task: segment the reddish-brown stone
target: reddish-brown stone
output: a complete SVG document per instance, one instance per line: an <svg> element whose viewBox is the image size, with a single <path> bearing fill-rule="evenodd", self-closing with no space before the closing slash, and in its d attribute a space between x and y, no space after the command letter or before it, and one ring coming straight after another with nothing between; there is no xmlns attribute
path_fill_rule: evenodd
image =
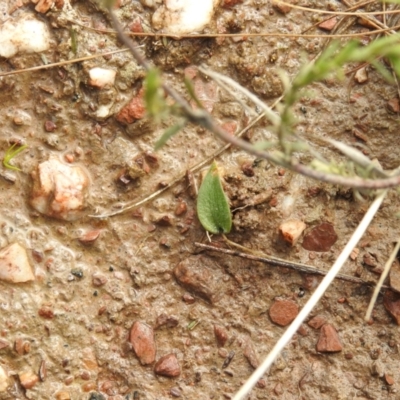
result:
<svg viewBox="0 0 400 400"><path fill-rule="evenodd" d="M224 346L228 338L228 333L224 327L220 325L215 324L214 327L214 332L218 345L222 347Z"/></svg>
<svg viewBox="0 0 400 400"><path fill-rule="evenodd" d="M389 110L390 111L394 113L399 113L400 111L400 103L398 99L397 98L393 98L388 101L387 106Z"/></svg>
<svg viewBox="0 0 400 400"><path fill-rule="evenodd" d="M269 315L272 321L276 324L281 326L285 326L292 322L297 315L299 311L299 306L294 302L290 300L282 299L276 299L272 305L269 310Z"/></svg>
<svg viewBox="0 0 400 400"><path fill-rule="evenodd" d="M259 364L260 364L258 356L251 341L249 340L248 340L244 348L244 349L243 353L246 358L251 366L255 369L258 368Z"/></svg>
<svg viewBox="0 0 400 400"><path fill-rule="evenodd" d="M333 244L337 241L338 237L332 225L325 222L315 227L309 232L304 237L302 245L306 250L320 252L324 252L329 251Z"/></svg>
<svg viewBox="0 0 400 400"><path fill-rule="evenodd" d="M175 355L176 354L171 353L160 358L155 365L154 370L154 372L158 375L160 375L173 378L174 377L178 377L180 374L180 368L179 363Z"/></svg>
<svg viewBox="0 0 400 400"><path fill-rule="evenodd" d="M54 313L52 309L48 306L42 306L38 311L39 316L46 319L51 319L54 317Z"/></svg>
<svg viewBox="0 0 400 400"><path fill-rule="evenodd" d="M333 17L329 19L322 22L318 25L319 27L320 28L324 30L329 31L333 30L337 23L337 18L335 17Z"/></svg>
<svg viewBox="0 0 400 400"><path fill-rule="evenodd" d="M320 328L327 322L325 318L322 316L318 315L309 320L307 324L311 327L315 329L319 329Z"/></svg>
<svg viewBox="0 0 400 400"><path fill-rule="evenodd" d="M320 334L316 348L317 352L337 352L341 351L343 347L340 342L339 336L337 332L333 326L329 324L326 324L321 327Z"/></svg>
<svg viewBox="0 0 400 400"><path fill-rule="evenodd" d="M151 364L155 361L156 351L156 346L154 336L154 332L152 328L146 324L137 320L131 328L130 337L130 343L132 344L134 351L140 362L143 365Z"/></svg>
<svg viewBox="0 0 400 400"><path fill-rule="evenodd" d="M145 105L143 97L143 90L141 90L136 97L135 97L126 105L122 108L116 116L117 121L125 125L130 124L144 117L146 112Z"/></svg>
<svg viewBox="0 0 400 400"><path fill-rule="evenodd" d="M227 8L231 8L231 7L235 6L235 5L243 2L243 0L223 0L223 7Z"/></svg>
<svg viewBox="0 0 400 400"><path fill-rule="evenodd" d="M274 8L283 14L286 14L290 12L292 8L288 5L282 4L280 0L272 0L271 3ZM284 2L288 3L292 3L294 1L292 0L287 0Z"/></svg>

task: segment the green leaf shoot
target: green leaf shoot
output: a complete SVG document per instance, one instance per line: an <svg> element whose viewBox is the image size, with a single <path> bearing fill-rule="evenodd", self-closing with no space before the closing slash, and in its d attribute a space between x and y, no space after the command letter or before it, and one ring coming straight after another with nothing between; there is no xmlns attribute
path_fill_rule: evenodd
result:
<svg viewBox="0 0 400 400"><path fill-rule="evenodd" d="M3 161L3 166L8 169L20 171L20 169L10 164L10 162L14 157L20 153L26 148L27 148L27 145L24 145L20 146L19 144L15 143L10 147L8 148L4 156Z"/></svg>
<svg viewBox="0 0 400 400"><path fill-rule="evenodd" d="M225 233L229 233L232 226L232 218L228 199L223 189L220 174L216 162L214 161L204 179L200 187L197 200L197 212L199 220L202 225L208 232L216 234Z"/></svg>
<svg viewBox="0 0 400 400"><path fill-rule="evenodd" d="M161 119L162 115L166 109L166 103L163 95L163 91L161 87L161 77L159 72L156 68L152 68L154 69L149 70L147 74L144 82L144 86L145 90L144 97L147 111L149 115L157 119Z"/></svg>
<svg viewBox="0 0 400 400"><path fill-rule="evenodd" d="M182 129L183 129L186 124L187 120L184 120L170 127L165 131L161 137L155 144L155 150L158 150L165 145L165 144L170 138L176 134Z"/></svg>

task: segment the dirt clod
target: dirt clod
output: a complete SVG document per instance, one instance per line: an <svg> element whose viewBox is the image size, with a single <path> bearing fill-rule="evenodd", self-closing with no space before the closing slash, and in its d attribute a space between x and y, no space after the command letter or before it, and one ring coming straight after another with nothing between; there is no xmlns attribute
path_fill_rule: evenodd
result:
<svg viewBox="0 0 400 400"><path fill-rule="evenodd" d="M139 360L142 365L146 365L151 364L155 361L156 351L156 347L153 328L146 324L137 320L132 327L130 332L130 336L129 340L133 347L135 353Z"/></svg>
<svg viewBox="0 0 400 400"><path fill-rule="evenodd" d="M216 290L217 284L214 277L215 273L206 265L211 265L211 260L201 256L191 256L178 264L174 270L174 275L177 280L184 288L194 293L213 304L216 300Z"/></svg>
<svg viewBox="0 0 400 400"><path fill-rule="evenodd" d="M339 336L335 328L330 324L324 324L321 329L319 338L316 346L316 350L323 353L326 352L337 352L341 351L343 347L340 342Z"/></svg>
<svg viewBox="0 0 400 400"><path fill-rule="evenodd" d="M269 315L272 321L276 324L281 326L285 326L292 322L297 315L299 311L299 306L294 302L290 300L282 299L276 299L272 305L269 310Z"/></svg>
<svg viewBox="0 0 400 400"><path fill-rule="evenodd" d="M179 362L178 361L175 354L171 353L160 358L156 363L154 368L154 372L158 375L160 375L173 378L179 376L181 371L180 370Z"/></svg>
<svg viewBox="0 0 400 400"><path fill-rule="evenodd" d="M329 251L332 246L336 243L338 237L332 225L325 222L315 227L309 232L304 237L302 245L306 250L318 252L324 252Z"/></svg>

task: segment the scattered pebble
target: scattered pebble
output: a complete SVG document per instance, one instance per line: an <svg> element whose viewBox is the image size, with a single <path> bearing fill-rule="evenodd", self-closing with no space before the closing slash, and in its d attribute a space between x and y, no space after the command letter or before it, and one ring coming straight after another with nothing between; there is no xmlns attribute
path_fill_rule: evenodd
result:
<svg viewBox="0 0 400 400"><path fill-rule="evenodd" d="M50 10L50 8L54 5L55 1L56 0L31 0L32 2L36 4L35 9L37 12L41 13L45 13Z"/></svg>
<svg viewBox="0 0 400 400"><path fill-rule="evenodd" d="M69 392L65 391L60 391L55 394L55 396L56 400L70 400L71 398Z"/></svg>
<svg viewBox="0 0 400 400"><path fill-rule="evenodd" d="M269 310L269 315L272 321L276 324L280 326L285 326L292 322L298 314L299 310L299 306L294 302L290 300L284 299L278 299L280 298L274 300L274 302Z"/></svg>
<svg viewBox="0 0 400 400"><path fill-rule="evenodd" d="M357 83L364 83L368 80L368 76L366 67L365 67L358 69L356 73L355 74L354 78Z"/></svg>
<svg viewBox="0 0 400 400"><path fill-rule="evenodd" d="M178 1L167 1L153 13L152 21L153 27L157 30L163 29L163 31L177 35L181 35L201 31L210 21L219 2L218 0L204 0L200 1L196 0L182 0Z"/></svg>
<svg viewBox="0 0 400 400"><path fill-rule="evenodd" d="M390 375L386 373L384 374L384 378L387 384L390 386L394 385L395 382L393 377Z"/></svg>
<svg viewBox="0 0 400 400"><path fill-rule="evenodd" d="M96 272L92 274L92 284L94 287L98 287L102 286L107 283L108 280L106 276L103 274Z"/></svg>
<svg viewBox="0 0 400 400"><path fill-rule="evenodd" d="M180 201L177 205L174 212L176 216L179 216L185 214L187 211L187 203L184 201Z"/></svg>
<svg viewBox="0 0 400 400"><path fill-rule="evenodd" d="M319 225L315 227L309 232L304 237L302 245L306 250L320 252L324 252L329 251L332 246L336 243L338 237L332 225L332 224L324 222Z"/></svg>
<svg viewBox="0 0 400 400"><path fill-rule="evenodd" d="M220 325L215 324L214 327L214 332L217 342L220 347L223 347L225 344L228 338L228 333L224 327Z"/></svg>
<svg viewBox="0 0 400 400"><path fill-rule="evenodd" d="M56 124L53 122L49 120L46 120L44 126L45 131L48 132L54 132L57 128Z"/></svg>
<svg viewBox="0 0 400 400"><path fill-rule="evenodd" d="M68 165L61 162L54 158L52 158L40 164L32 174L33 182L34 180L30 204L34 209L43 214L52 217L68 221L73 220L79 217L79 212L84 208L85 198L85 192L89 182L87 175L81 167Z"/></svg>
<svg viewBox="0 0 400 400"><path fill-rule="evenodd" d="M288 5L283 4L278 0L271 0L272 7L283 14L285 14L289 13L292 9L293 8ZM289 3L290 3L294 0L287 0L284 2Z"/></svg>
<svg viewBox="0 0 400 400"><path fill-rule="evenodd" d="M42 317L42 318L49 319L53 319L54 317L54 312L50 306L42 306L38 311L38 315Z"/></svg>
<svg viewBox="0 0 400 400"><path fill-rule="evenodd" d="M251 366L255 369L258 368L259 364L260 364L258 356L255 350L252 342L248 339L245 345L243 353L246 358Z"/></svg>
<svg viewBox="0 0 400 400"><path fill-rule="evenodd" d="M9 380L6 372L0 364L0 392L3 392L8 388L9 384Z"/></svg>
<svg viewBox="0 0 400 400"><path fill-rule="evenodd" d="M48 50L50 46L50 33L46 24L46 23L32 17L27 16L17 20L10 18L0 26L0 56L6 58L10 58L19 53L33 53L42 52Z"/></svg>
<svg viewBox="0 0 400 400"><path fill-rule="evenodd" d="M196 294L211 303L215 302L216 298L215 292L216 290L216 284L214 281L214 274L212 270L205 265L208 261L207 259L201 256L190 256L175 267L174 271L174 275L180 285L181 284L187 290Z"/></svg>
<svg viewBox="0 0 400 400"><path fill-rule="evenodd" d="M334 327L330 324L326 324L321 327L320 334L316 347L316 350L323 353L336 352L342 351L342 346L340 342L339 336L337 332Z"/></svg>
<svg viewBox="0 0 400 400"><path fill-rule="evenodd" d="M308 321L307 324L314 329L318 329L322 327L327 322L325 318L323 316L317 315Z"/></svg>
<svg viewBox="0 0 400 400"><path fill-rule="evenodd" d="M243 0L223 0L222 5L222 6L226 8L230 8L238 4L243 2Z"/></svg>
<svg viewBox="0 0 400 400"><path fill-rule="evenodd" d="M359 248L354 248L351 253L350 255L350 259L354 261L356 260L359 254L360 250Z"/></svg>
<svg viewBox="0 0 400 400"><path fill-rule="evenodd" d="M160 328L160 327L164 326L168 328L172 328L178 326L179 322L179 318L173 315L168 315L165 313L163 313L159 315L156 320L156 329Z"/></svg>
<svg viewBox="0 0 400 400"><path fill-rule="evenodd" d="M94 229L86 232L79 237L79 241L83 244L92 244L99 236L101 232L102 231L98 229Z"/></svg>
<svg viewBox="0 0 400 400"><path fill-rule="evenodd" d="M107 69L98 67L96 67L89 70L89 85L100 89L107 87L112 87L114 84L116 75L116 71L111 69Z"/></svg>
<svg viewBox="0 0 400 400"><path fill-rule="evenodd" d="M14 243L0 250L0 279L10 282L16 283L32 281L35 279L32 269L29 262L25 248L17 243Z"/></svg>
<svg viewBox="0 0 400 400"><path fill-rule="evenodd" d="M388 110L394 113L399 113L400 111L400 103L398 99L396 98L392 98L394 99L390 99L387 103L387 106Z"/></svg>
<svg viewBox="0 0 400 400"><path fill-rule="evenodd" d="M172 397L177 397L175 398L181 397L181 393L179 389L180 388L174 387L170 389L170 393Z"/></svg>
<svg viewBox="0 0 400 400"><path fill-rule="evenodd" d="M378 266L378 263L374 255L370 253L365 253L363 257L363 263L368 266L374 268Z"/></svg>
<svg viewBox="0 0 400 400"><path fill-rule="evenodd" d="M337 23L337 17L333 17L329 19L322 22L318 25L319 28L328 31L332 31L336 25Z"/></svg>
<svg viewBox="0 0 400 400"><path fill-rule="evenodd" d="M193 296L186 292L186 293L183 294L182 298L185 303L189 304L193 304L196 300Z"/></svg>
<svg viewBox="0 0 400 400"><path fill-rule="evenodd" d="M135 353L139 360L142 365L152 364L155 360L156 352L156 347L153 328L146 324L137 320L132 327L130 332L130 336L129 340L133 347Z"/></svg>
<svg viewBox="0 0 400 400"><path fill-rule="evenodd" d="M284 240L292 246L294 246L297 242L306 227L306 225L303 221L297 220L290 220L285 222L280 225L279 230Z"/></svg>
<svg viewBox="0 0 400 400"><path fill-rule="evenodd" d="M116 120L122 124L126 125L131 124L136 121L141 119L146 115L145 103L143 98L144 94L144 90L140 90L138 94L133 98L132 98L130 102L121 109L116 116Z"/></svg>
<svg viewBox="0 0 400 400"><path fill-rule="evenodd" d="M31 371L27 371L29 372L23 372L18 374L21 385L26 389L30 389L34 387L37 382L39 381L39 377Z"/></svg>
<svg viewBox="0 0 400 400"><path fill-rule="evenodd" d="M395 320L398 326L399 324L400 326L400 295L389 290L386 290L384 294L383 301L384 306L386 309Z"/></svg>
<svg viewBox="0 0 400 400"><path fill-rule="evenodd" d="M154 368L154 372L158 375L160 375L173 378L179 376L181 371L180 370L179 362L178 361L175 354L171 353L169 354L164 356L159 359L156 363Z"/></svg>

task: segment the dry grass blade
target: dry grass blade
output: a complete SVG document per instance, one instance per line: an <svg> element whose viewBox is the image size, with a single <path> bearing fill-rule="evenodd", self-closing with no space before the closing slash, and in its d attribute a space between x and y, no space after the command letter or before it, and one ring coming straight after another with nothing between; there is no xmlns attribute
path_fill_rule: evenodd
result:
<svg viewBox="0 0 400 400"><path fill-rule="evenodd" d="M319 301L339 272L342 267L368 227L378 210L386 195L387 190L384 190L376 197L341 253L327 274L308 301L294 320L259 367L254 372L233 398L233 400L244 400L247 395L252 389L263 375L271 366L285 347L289 342L312 310Z"/></svg>
<svg viewBox="0 0 400 400"><path fill-rule="evenodd" d="M375 305L377 298L385 280L389 273L391 267L400 249L400 239L399 239L389 258L386 263L383 271L377 284L376 284L374 292L372 296L366 313L365 320L368 321L370 320L374 305Z"/></svg>

